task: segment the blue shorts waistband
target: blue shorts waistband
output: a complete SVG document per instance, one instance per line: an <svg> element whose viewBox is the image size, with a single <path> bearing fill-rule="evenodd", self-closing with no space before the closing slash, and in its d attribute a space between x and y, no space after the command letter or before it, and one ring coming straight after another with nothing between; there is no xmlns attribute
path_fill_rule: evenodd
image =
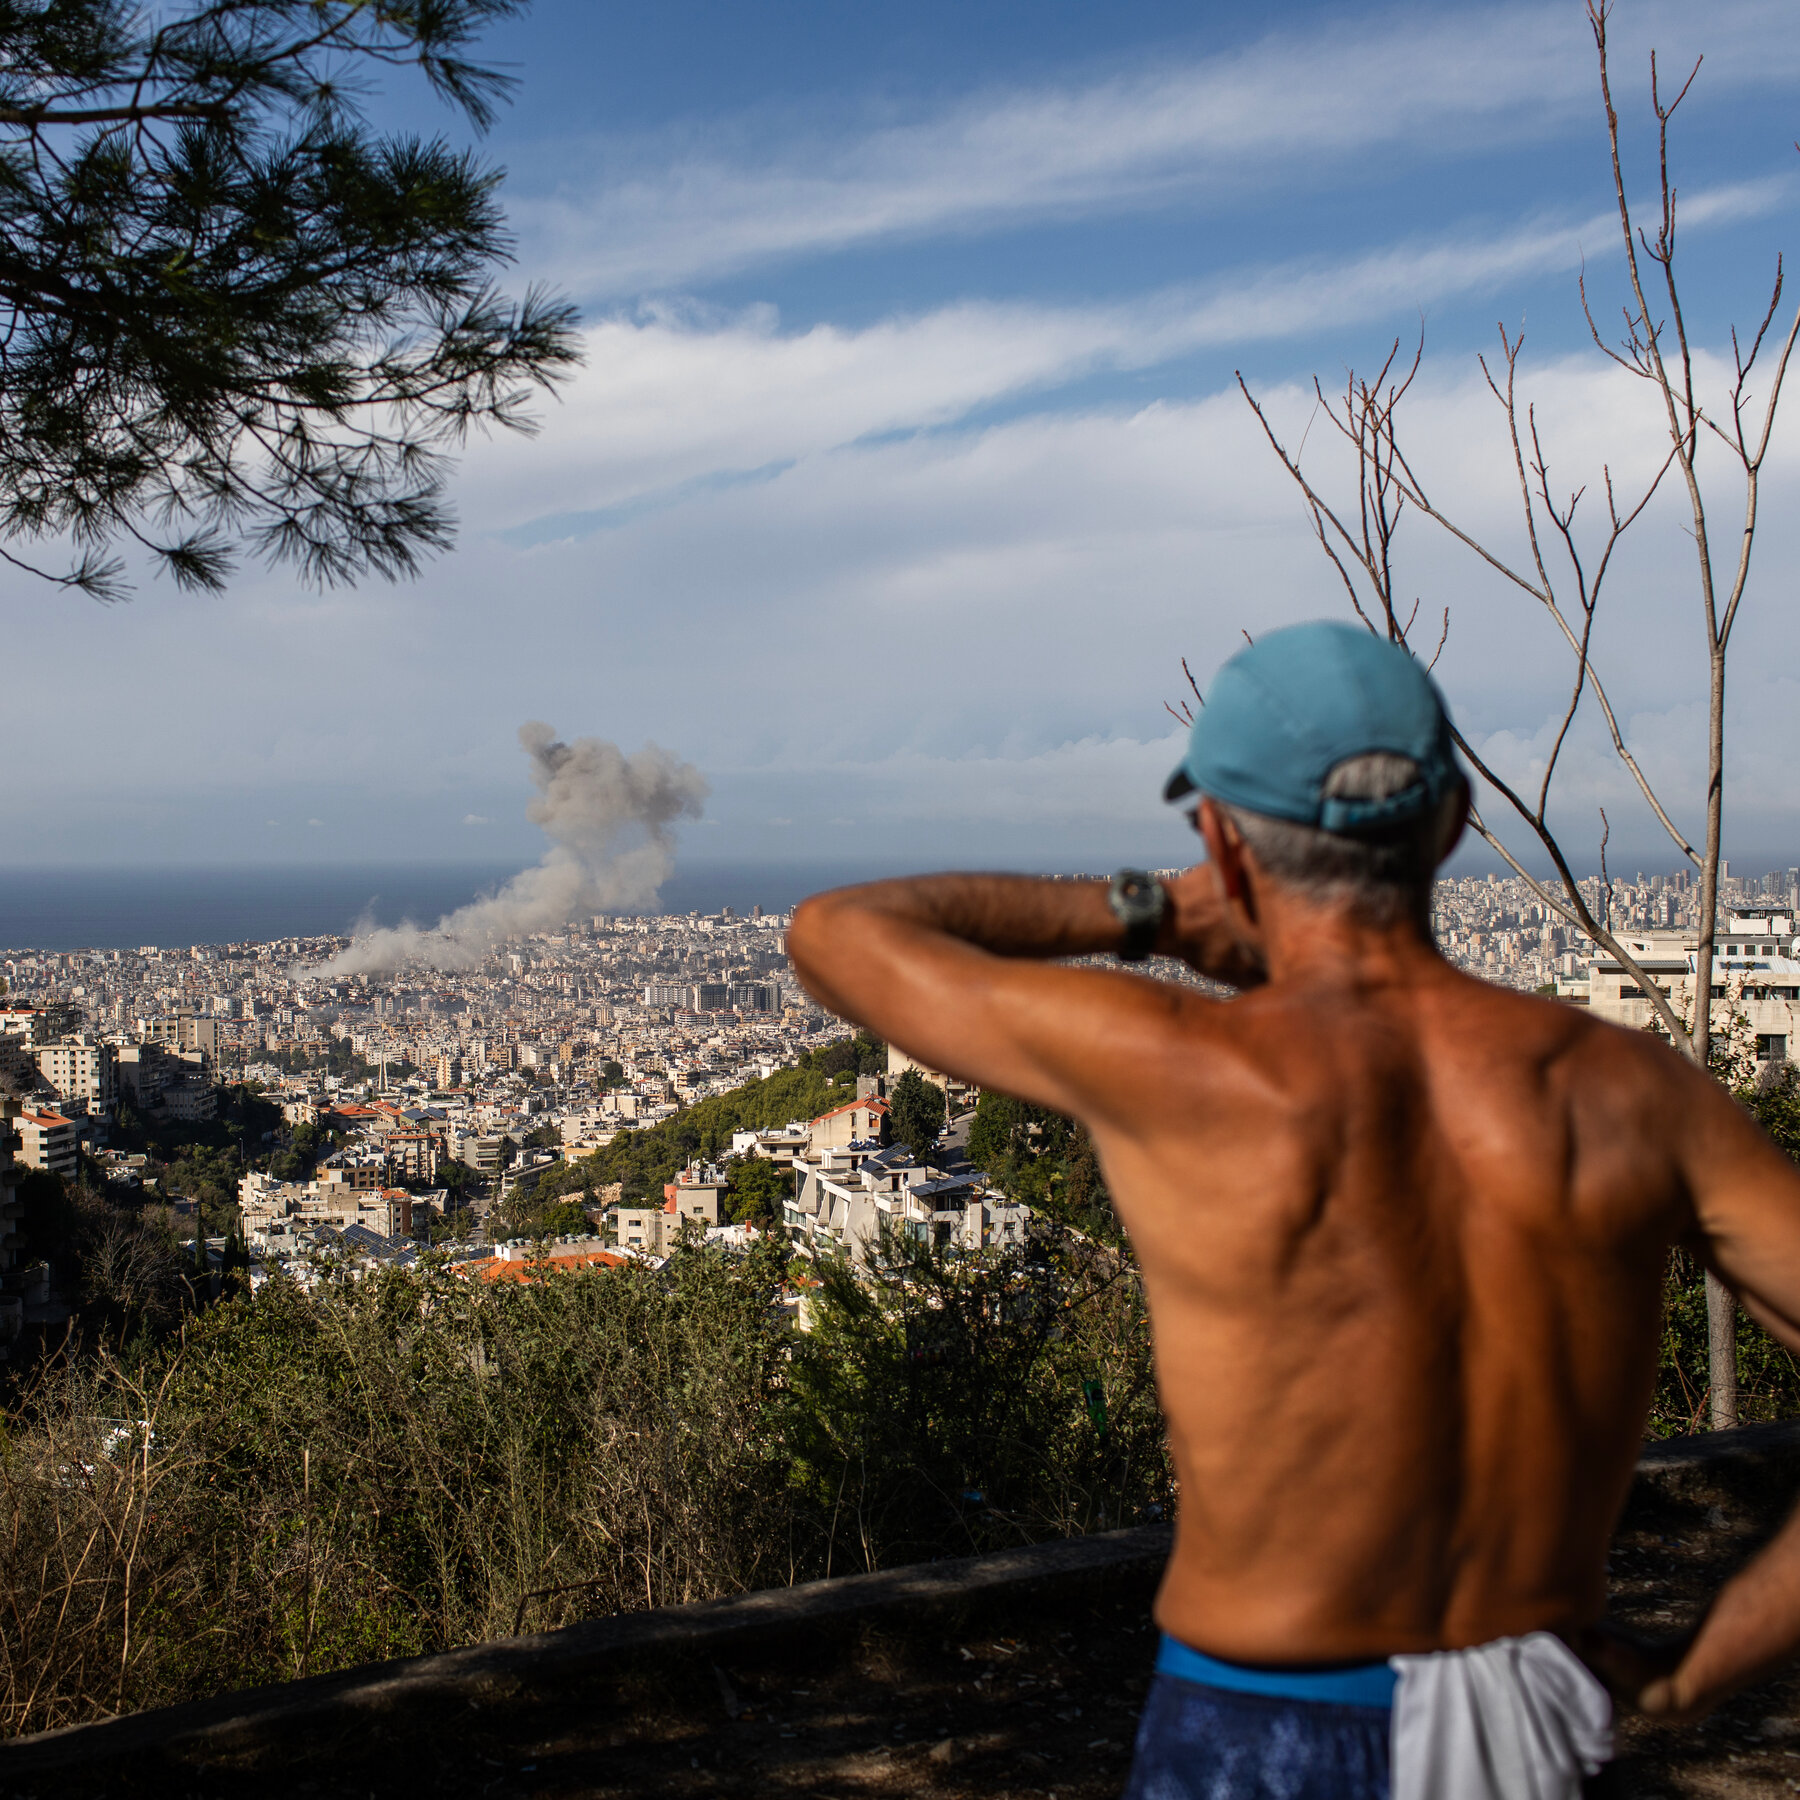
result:
<svg viewBox="0 0 1800 1800"><path fill-rule="evenodd" d="M1156 1664L1158 1673L1224 1690L1305 1701L1384 1708L1391 1706L1398 1677L1387 1661L1314 1668L1289 1668L1236 1664L1209 1656L1164 1633L1161 1638Z"/></svg>

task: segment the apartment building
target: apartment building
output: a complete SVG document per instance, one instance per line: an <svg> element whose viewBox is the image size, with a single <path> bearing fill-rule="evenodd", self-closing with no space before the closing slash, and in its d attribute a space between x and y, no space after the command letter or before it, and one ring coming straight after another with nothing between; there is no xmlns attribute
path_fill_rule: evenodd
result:
<svg viewBox="0 0 1800 1800"><path fill-rule="evenodd" d="M340 1231L356 1226L390 1239L406 1238L446 1198L443 1189L420 1197L398 1188L353 1185L346 1181L315 1181L306 1185L281 1183L262 1172L249 1172L239 1183L239 1210L248 1244L259 1254L294 1253L305 1245L309 1234L324 1226Z"/></svg>
<svg viewBox="0 0 1800 1800"><path fill-rule="evenodd" d="M886 1086L890 1093L894 1080L909 1070L917 1070L927 1082L939 1087L945 1094L947 1103L953 1108L974 1103L980 1094L978 1089L940 1070L933 1069L915 1060L890 1043L887 1047Z"/></svg>
<svg viewBox="0 0 1800 1800"><path fill-rule="evenodd" d="M27 1044L36 1044L41 1034L42 1016L38 1008L27 1006L0 1006L0 1035L19 1040Z"/></svg>
<svg viewBox="0 0 1800 1800"><path fill-rule="evenodd" d="M391 1132L382 1142L387 1162L387 1177L390 1181L428 1182L435 1181L443 1154L443 1140L433 1132L417 1130Z"/></svg>
<svg viewBox="0 0 1800 1800"><path fill-rule="evenodd" d="M847 1102L810 1121L810 1143L814 1150L841 1148L863 1142L885 1144L889 1133L888 1105L883 1099L869 1096Z"/></svg>
<svg viewBox="0 0 1800 1800"><path fill-rule="evenodd" d="M0 1095L24 1095L37 1087L39 1080L35 1058L27 1041L21 1036L0 1034Z"/></svg>
<svg viewBox="0 0 1800 1800"><path fill-rule="evenodd" d="M970 1250L1023 1242L1031 1215L1028 1207L1013 1206L987 1191L980 1176L950 1176L913 1162L904 1145L873 1151L827 1150L816 1163L805 1164L798 1193L784 1204L783 1222L794 1247L812 1256L845 1256L858 1267L867 1267L879 1254L884 1234Z"/></svg>
<svg viewBox="0 0 1800 1800"><path fill-rule="evenodd" d="M26 1167L71 1177L77 1172L78 1128L74 1120L55 1112L24 1109L17 1116L13 1126L21 1140L17 1160Z"/></svg>
<svg viewBox="0 0 1800 1800"><path fill-rule="evenodd" d="M776 1130L737 1130L733 1135L729 1152L732 1157L759 1157L774 1161L791 1170L798 1158L807 1150L811 1141L809 1129L805 1123L794 1121Z"/></svg>
<svg viewBox="0 0 1800 1800"><path fill-rule="evenodd" d="M315 1182L320 1190L335 1189L351 1193L371 1192L386 1185L386 1160L380 1152L357 1153L345 1149L320 1162L315 1171Z"/></svg>
<svg viewBox="0 0 1800 1800"><path fill-rule="evenodd" d="M0 1271L9 1271L15 1267L22 1207L18 1199L14 1176L14 1153L22 1141L16 1127L17 1115L22 1108L17 1100L0 1095ZM0 1318L0 1337L5 1337L14 1320Z"/></svg>
<svg viewBox="0 0 1800 1800"><path fill-rule="evenodd" d="M220 1046L220 1020L215 1017L202 1017L184 1008L173 1015L140 1016L135 1022L134 1034L140 1043L157 1044L178 1051L200 1051L212 1065L217 1063Z"/></svg>
<svg viewBox="0 0 1800 1800"><path fill-rule="evenodd" d="M85 1033L34 1047L33 1054L39 1079L55 1097L60 1110L105 1120L115 1113L118 1095L118 1061L116 1048Z"/></svg>
<svg viewBox="0 0 1800 1800"><path fill-rule="evenodd" d="M661 1207L621 1207L615 1213L616 1240L620 1246L653 1255L665 1254L668 1234L665 1228L666 1215Z"/></svg>
<svg viewBox="0 0 1800 1800"><path fill-rule="evenodd" d="M709 1231L720 1223L721 1197L727 1179L716 1169L696 1163L683 1170L674 1183L665 1184L662 1207L617 1207L613 1215L618 1245L652 1255L667 1255L684 1225L694 1224Z"/></svg>
<svg viewBox="0 0 1800 1800"><path fill-rule="evenodd" d="M678 1223L696 1219L708 1227L719 1225L723 1194L729 1185L729 1176L713 1165L695 1162L682 1169L673 1183L664 1184L664 1209L673 1213Z"/></svg>
<svg viewBox="0 0 1800 1800"><path fill-rule="evenodd" d="M1774 912L1734 912L1716 925L1711 994L1714 1027L1722 1027L1740 1013L1747 1020L1759 1063L1779 1063L1800 1052L1800 941L1796 938L1794 914ZM1682 1017L1693 1016L1698 940L1692 931L1652 930L1620 934L1619 942ZM1598 954L1587 961L1585 981L1568 980L1558 983L1561 997L1585 1002L1598 1016L1631 1028L1644 1029L1655 1015L1641 982L1614 958Z"/></svg>

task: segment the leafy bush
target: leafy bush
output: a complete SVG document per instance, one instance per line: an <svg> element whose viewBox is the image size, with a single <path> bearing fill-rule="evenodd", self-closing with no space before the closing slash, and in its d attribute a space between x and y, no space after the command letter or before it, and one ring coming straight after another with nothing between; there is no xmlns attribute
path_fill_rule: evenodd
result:
<svg viewBox="0 0 1800 1800"><path fill-rule="evenodd" d="M1708 1431L1710 1391L1709 1343L1704 1274L1699 1264L1685 1252L1674 1251L1665 1278L1661 1362L1647 1430L1649 1436L1656 1438ZM1738 1311L1737 1356L1740 1418L1746 1424L1800 1415L1800 1362L1740 1307Z"/></svg>
<svg viewBox="0 0 1800 1800"><path fill-rule="evenodd" d="M508 1199L490 1218L488 1224L489 1235L495 1242L589 1235L593 1229L591 1220L582 1206L574 1201L552 1200L543 1204L535 1191L529 1194Z"/></svg>
<svg viewBox="0 0 1800 1800"><path fill-rule="evenodd" d="M783 1203L795 1193L795 1178L791 1168L764 1157L740 1157L727 1162L726 1171L730 1178L727 1200L731 1221L777 1227L781 1224Z"/></svg>
<svg viewBox="0 0 1800 1800"><path fill-rule="evenodd" d="M659 1272L640 1264L489 1287L442 1269L389 1273L308 1293L285 1281L201 1315L181 1338L136 1365L105 1356L46 1377L13 1427L0 1468L0 1724L11 1731L558 1624L579 1615L693 1600L787 1577L788 1473L776 1394L786 1337L769 1303L777 1262L694 1251Z"/></svg>
<svg viewBox="0 0 1800 1800"><path fill-rule="evenodd" d="M1675 1250L1666 1272L1661 1362L1647 1430L1652 1438L1685 1434L1709 1429L1710 1363L1704 1271L1690 1255ZM1755 1060L1754 1035L1747 1017L1738 1012L1713 1039L1712 1068L1786 1155L1800 1162L1800 1075L1791 1063L1758 1065ZM1740 1306L1737 1310L1737 1363L1740 1419L1746 1424L1800 1415L1800 1362Z"/></svg>
<svg viewBox="0 0 1800 1800"><path fill-rule="evenodd" d="M993 1091L981 1094L968 1136L968 1158L1012 1199L1103 1242L1117 1246L1125 1242L1088 1131L1079 1121Z"/></svg>
<svg viewBox="0 0 1800 1800"><path fill-rule="evenodd" d="M1122 1256L1054 1229L1039 1233L1021 1250L950 1256L908 1237L885 1239L871 1280L859 1280L842 1264L822 1265L811 1333L796 1347L792 1373L796 1474L824 1537L825 1571L968 1553L1161 1517L1170 1499L1172 1479L1152 1375L1147 1314L1135 1267Z"/></svg>
<svg viewBox="0 0 1800 1800"><path fill-rule="evenodd" d="M882 1074L887 1068L887 1046L864 1031L858 1031L855 1035L807 1053L800 1065L837 1080L863 1075Z"/></svg>
<svg viewBox="0 0 1800 1800"><path fill-rule="evenodd" d="M774 1304L786 1254L772 1239L745 1257L686 1241L660 1270L639 1262L488 1285L436 1265L303 1289L282 1279L206 1311L156 1347L100 1351L46 1371L10 1418L0 1461L0 1730L10 1733L559 1624L579 1617L688 1601L843 1569L988 1547L1125 1522L1167 1503L1168 1475L1151 1384L1142 1300L1127 1265L1057 1234L1020 1252L966 1258L898 1244L872 1289L833 1269L811 1293L811 1333L794 1333Z"/></svg>

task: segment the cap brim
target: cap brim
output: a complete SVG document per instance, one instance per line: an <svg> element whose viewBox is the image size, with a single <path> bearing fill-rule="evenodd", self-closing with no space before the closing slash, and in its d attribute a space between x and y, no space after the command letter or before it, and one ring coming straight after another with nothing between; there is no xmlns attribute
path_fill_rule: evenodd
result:
<svg viewBox="0 0 1800 1800"><path fill-rule="evenodd" d="M1168 779L1163 792L1164 801L1172 803L1198 791L1198 786L1188 772L1185 766L1178 766Z"/></svg>

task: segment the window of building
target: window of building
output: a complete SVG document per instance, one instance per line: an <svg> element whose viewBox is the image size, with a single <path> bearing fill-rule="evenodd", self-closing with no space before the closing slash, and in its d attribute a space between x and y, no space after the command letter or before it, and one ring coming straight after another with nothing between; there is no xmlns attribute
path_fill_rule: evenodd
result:
<svg viewBox="0 0 1800 1800"><path fill-rule="evenodd" d="M1756 1038L1756 1058L1760 1061L1778 1061L1785 1060L1786 1052L1786 1036L1779 1034L1758 1034Z"/></svg>

